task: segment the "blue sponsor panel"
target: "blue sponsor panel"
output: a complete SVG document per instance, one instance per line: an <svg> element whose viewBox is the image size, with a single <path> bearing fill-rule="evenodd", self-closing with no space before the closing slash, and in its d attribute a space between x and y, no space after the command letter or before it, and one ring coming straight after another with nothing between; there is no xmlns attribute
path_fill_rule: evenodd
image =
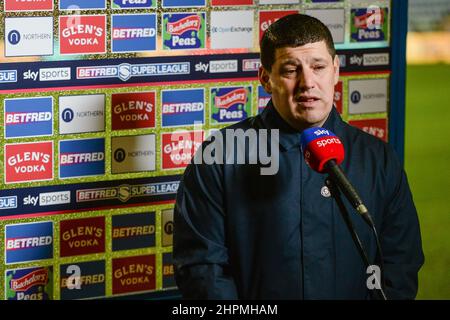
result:
<svg viewBox="0 0 450 320"><path fill-rule="evenodd" d="M49 221L48 222L32 223L16 225L7 225L5 228L5 260L6 264L39 260L49 259L53 257L53 222Z"/></svg>
<svg viewBox="0 0 450 320"><path fill-rule="evenodd" d="M164 289L175 288L177 287L175 280L174 273L174 268L173 261L172 252L167 252L169 253L163 253L162 259L163 261L162 267L163 281L163 287Z"/></svg>
<svg viewBox="0 0 450 320"><path fill-rule="evenodd" d="M73 140L64 140L60 141L59 152L59 174L60 178L64 178L79 177L97 175L104 175L105 171L105 141L102 137L95 139Z"/></svg>
<svg viewBox="0 0 450 320"><path fill-rule="evenodd" d="M112 251L137 249L142 248L149 248L155 246L155 215L153 211L149 213L142 213L119 215L112 216Z"/></svg>
<svg viewBox="0 0 450 320"><path fill-rule="evenodd" d="M53 134L53 97L37 97L35 98L29 98L7 99L4 100L4 116L5 138L29 137L38 136L47 136Z"/></svg>
<svg viewBox="0 0 450 320"><path fill-rule="evenodd" d="M48 300L53 298L53 266L46 266L48 267L27 268L21 269L7 270L5 274L5 282L6 286L5 291L5 300Z"/></svg>
<svg viewBox="0 0 450 320"><path fill-rule="evenodd" d="M106 7L106 0L60 0L59 3L59 7L61 10L65 10L69 9L73 10L80 9L105 9Z"/></svg>
<svg viewBox="0 0 450 320"><path fill-rule="evenodd" d="M105 261L101 260L102 261L96 261L73 263L60 265L60 296L62 300L83 299L89 298L102 297L106 295L105 282Z"/></svg>
<svg viewBox="0 0 450 320"><path fill-rule="evenodd" d="M156 7L156 1L158 0L113 0L112 3L112 8L115 9L124 9L143 8L151 8Z"/></svg>
<svg viewBox="0 0 450 320"><path fill-rule="evenodd" d="M206 2L206 0L162 0L162 6L165 7L196 7L205 6Z"/></svg>
<svg viewBox="0 0 450 320"><path fill-rule="evenodd" d="M162 90L162 126L165 127L175 126L192 125L196 123L204 123L204 89L184 89L182 90Z"/></svg>
<svg viewBox="0 0 450 320"><path fill-rule="evenodd" d="M136 14L132 15L112 15L112 52L125 52L148 51L152 51L156 49L156 14Z"/></svg>

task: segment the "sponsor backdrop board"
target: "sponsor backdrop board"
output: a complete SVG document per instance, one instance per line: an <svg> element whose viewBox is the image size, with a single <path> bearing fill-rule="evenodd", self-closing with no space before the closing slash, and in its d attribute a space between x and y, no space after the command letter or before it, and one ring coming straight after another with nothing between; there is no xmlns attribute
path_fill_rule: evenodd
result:
<svg viewBox="0 0 450 320"><path fill-rule="evenodd" d="M233 0L90 0L28 1L0 0L0 122L3 126L0 135L0 236L5 240L0 243L0 299L84 299L138 295L152 298L177 297L172 258L173 207L181 175L194 152L211 132L262 112L270 97L258 83L257 72L260 65L258 44L264 32L270 24L287 14L305 12L322 20L331 28L341 66L341 78L336 87L335 106L345 121L389 142L389 119L393 106L390 100L392 71L391 26L392 3L388 0L372 2L369 7L365 1Z"/></svg>

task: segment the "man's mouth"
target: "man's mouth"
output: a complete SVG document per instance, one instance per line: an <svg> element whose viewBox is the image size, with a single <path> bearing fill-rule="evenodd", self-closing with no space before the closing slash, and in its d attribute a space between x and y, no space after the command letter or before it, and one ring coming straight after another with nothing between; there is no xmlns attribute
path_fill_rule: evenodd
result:
<svg viewBox="0 0 450 320"><path fill-rule="evenodd" d="M296 99L298 103L299 103L307 107L312 105L319 100L320 100L317 96L301 95Z"/></svg>

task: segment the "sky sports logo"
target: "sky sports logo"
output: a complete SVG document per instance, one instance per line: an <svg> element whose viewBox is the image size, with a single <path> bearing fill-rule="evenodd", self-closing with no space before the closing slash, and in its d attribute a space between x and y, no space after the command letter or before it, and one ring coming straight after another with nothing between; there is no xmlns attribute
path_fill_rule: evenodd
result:
<svg viewBox="0 0 450 320"><path fill-rule="evenodd" d="M173 63L138 64L134 65L124 63L119 65L101 66L77 67L77 79L83 80L84 79L116 78L118 78L123 81L128 81L131 77L177 75L185 75L190 74L190 62L175 62Z"/></svg>
<svg viewBox="0 0 450 320"><path fill-rule="evenodd" d="M5 226L5 252L6 250L5 261L7 264L32 261L38 260L49 259L53 257L53 222L49 221L48 222L30 223L25 224L9 225Z"/></svg>
<svg viewBox="0 0 450 320"><path fill-rule="evenodd" d="M5 113L4 120L5 138L32 137L53 135L53 97L36 97L34 98L4 99Z"/></svg>
<svg viewBox="0 0 450 320"><path fill-rule="evenodd" d="M162 110L162 127L169 127L189 125L193 125L197 123L204 123L204 107L205 103L204 98L204 91L203 87L198 89L163 90L161 91Z"/></svg>
<svg viewBox="0 0 450 320"><path fill-rule="evenodd" d="M156 50L156 14L136 14L132 15L128 14L129 15L112 15L112 52L130 52L151 51Z"/></svg>
<svg viewBox="0 0 450 320"><path fill-rule="evenodd" d="M60 152L59 157L59 175L61 179L68 178L80 177L98 175L103 175L105 172L105 142L104 138L99 138L95 139L73 140L64 140L60 141L59 148Z"/></svg>

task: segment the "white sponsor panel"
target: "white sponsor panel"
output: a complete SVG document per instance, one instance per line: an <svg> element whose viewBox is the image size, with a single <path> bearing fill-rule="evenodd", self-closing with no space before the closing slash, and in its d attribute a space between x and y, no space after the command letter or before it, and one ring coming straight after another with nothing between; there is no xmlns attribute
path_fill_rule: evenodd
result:
<svg viewBox="0 0 450 320"><path fill-rule="evenodd" d="M366 66L372 66L389 65L389 53L375 53L371 54L364 54L363 57L363 65Z"/></svg>
<svg viewBox="0 0 450 320"><path fill-rule="evenodd" d="M211 14L211 48L214 49L248 48L253 48L254 18L254 11L225 11L219 12L214 10Z"/></svg>
<svg viewBox="0 0 450 320"><path fill-rule="evenodd" d="M39 193L39 206L59 205L60 204L68 204L71 202L70 191L63 191L59 192Z"/></svg>
<svg viewBox="0 0 450 320"><path fill-rule="evenodd" d="M260 0L259 3L261 5L281 4L297 4L300 2L297 0Z"/></svg>
<svg viewBox="0 0 450 320"><path fill-rule="evenodd" d="M95 132L104 131L105 127L105 94L99 94L97 95L60 96L59 101L59 125L60 134L80 133L89 132Z"/></svg>
<svg viewBox="0 0 450 320"><path fill-rule="evenodd" d="M349 114L355 114L368 113L385 112L387 111L388 97L388 79L364 79L362 80L349 80Z"/></svg>
<svg viewBox="0 0 450 320"><path fill-rule="evenodd" d="M312 9L310 10L306 10L306 14L314 17L318 19L326 25L329 29L332 35L334 43L338 44L339 43L343 43L345 39L345 13L344 9Z"/></svg>
<svg viewBox="0 0 450 320"><path fill-rule="evenodd" d="M212 60L209 65L210 73L220 73L233 72L237 72L238 70L238 61L236 60Z"/></svg>
<svg viewBox="0 0 450 320"><path fill-rule="evenodd" d="M71 69L70 67L66 67L64 68L41 68L39 71L39 81L53 81L70 80L71 78Z"/></svg>
<svg viewBox="0 0 450 320"><path fill-rule="evenodd" d="M124 173L148 171L154 171L156 168L155 162L156 160L155 137L154 133L149 135L119 137L112 138L112 174Z"/></svg>
<svg viewBox="0 0 450 320"><path fill-rule="evenodd" d="M53 55L53 17L15 17L13 18L5 18L5 56L9 57L18 56L40 56Z"/></svg>

